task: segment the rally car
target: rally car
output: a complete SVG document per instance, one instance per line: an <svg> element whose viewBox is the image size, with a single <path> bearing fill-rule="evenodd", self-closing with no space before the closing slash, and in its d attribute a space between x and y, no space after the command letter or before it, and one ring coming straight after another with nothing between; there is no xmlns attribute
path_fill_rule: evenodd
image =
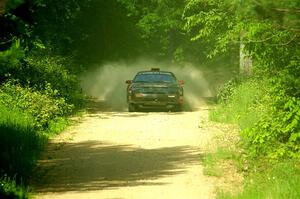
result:
<svg viewBox="0 0 300 199"><path fill-rule="evenodd" d="M142 71L138 72L132 80L127 80L127 98L128 108L129 112L148 109L157 109L174 110L179 111L182 109L183 101L183 80L178 81L173 73L168 71L162 71L158 68L153 68L148 71Z"/></svg>

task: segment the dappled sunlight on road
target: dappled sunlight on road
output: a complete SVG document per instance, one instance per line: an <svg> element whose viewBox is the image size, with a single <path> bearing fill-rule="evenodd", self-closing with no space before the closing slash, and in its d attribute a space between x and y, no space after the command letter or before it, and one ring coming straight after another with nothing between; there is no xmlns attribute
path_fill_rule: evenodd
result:
<svg viewBox="0 0 300 199"><path fill-rule="evenodd" d="M114 111L103 101L94 101L82 119L75 125L51 141L46 151L41 158L32 180L32 185L36 190L39 198L115 198L128 198L132 199L149 198L167 198L178 199L187 198L191 199L202 198L214 198L214 180L203 175L201 161L202 157L215 132L199 126L200 121L204 122L208 120L208 113L209 105L205 104L194 111L182 112L162 112L158 110L147 112L136 112Z"/></svg>
<svg viewBox="0 0 300 199"><path fill-rule="evenodd" d="M188 147L177 147L150 149L135 148L127 145L116 145L95 141L86 141L78 143L67 143L59 149L60 145L54 144L50 145L47 156L39 161L43 170L38 171L36 175L39 175L36 182L39 192L56 192L79 191L88 191L106 189L111 189L125 186L154 185L160 185L164 182L152 181L159 178L184 173L186 165L200 161L199 151L193 149ZM44 178L46 174L47 178Z"/></svg>

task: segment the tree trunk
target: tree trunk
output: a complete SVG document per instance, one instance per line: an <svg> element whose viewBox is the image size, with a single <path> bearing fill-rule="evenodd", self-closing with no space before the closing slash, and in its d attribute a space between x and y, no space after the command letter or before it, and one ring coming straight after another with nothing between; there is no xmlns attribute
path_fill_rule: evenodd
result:
<svg viewBox="0 0 300 199"><path fill-rule="evenodd" d="M241 37L240 50L240 74L246 75L250 75L252 71L252 59L248 52L245 48L245 45L242 38L244 37Z"/></svg>

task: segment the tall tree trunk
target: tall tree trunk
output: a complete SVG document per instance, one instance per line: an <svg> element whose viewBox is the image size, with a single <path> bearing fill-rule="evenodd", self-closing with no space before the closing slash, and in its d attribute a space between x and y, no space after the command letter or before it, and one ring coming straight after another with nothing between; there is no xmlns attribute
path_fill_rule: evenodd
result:
<svg viewBox="0 0 300 199"><path fill-rule="evenodd" d="M251 56L250 56L248 51L245 49L245 45L243 41L243 36L241 36L240 51L240 74L246 75L250 75L252 71L252 60Z"/></svg>

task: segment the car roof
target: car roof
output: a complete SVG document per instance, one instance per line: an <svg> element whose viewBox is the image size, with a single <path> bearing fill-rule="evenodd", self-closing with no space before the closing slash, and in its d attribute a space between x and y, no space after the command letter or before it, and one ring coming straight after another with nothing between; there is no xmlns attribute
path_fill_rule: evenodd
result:
<svg viewBox="0 0 300 199"><path fill-rule="evenodd" d="M171 72L169 71L155 71L152 70L148 71L141 71L137 73L137 75L148 74L160 74L173 75L173 76L175 75Z"/></svg>

